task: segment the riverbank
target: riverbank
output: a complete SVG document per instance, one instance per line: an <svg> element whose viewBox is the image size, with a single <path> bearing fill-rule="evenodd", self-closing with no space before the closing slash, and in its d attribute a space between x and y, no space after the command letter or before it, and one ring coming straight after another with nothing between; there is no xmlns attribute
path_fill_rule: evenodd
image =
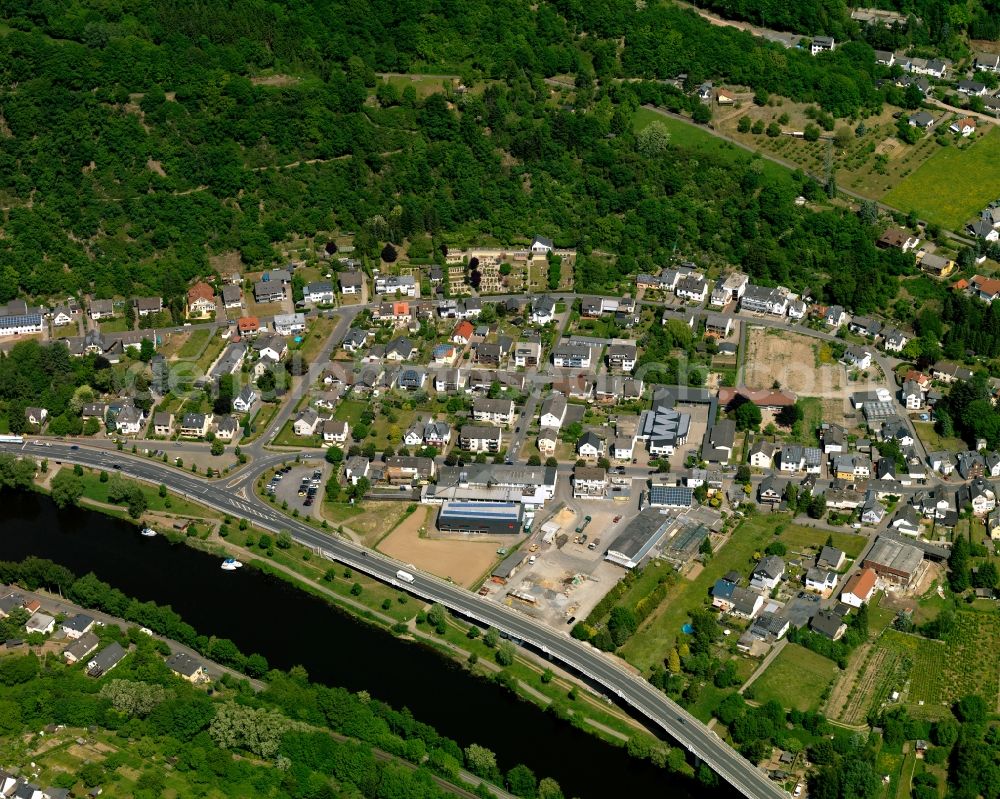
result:
<svg viewBox="0 0 1000 799"><path fill-rule="evenodd" d="M547 675L545 663L530 669L521 662L522 651L508 642L484 643L481 629L477 640L466 639L469 623L447 617L441 634L420 603L387 585L364 579L273 532L263 533L232 517L222 519L218 537L202 542L171 533L151 539L139 537L137 527L92 512L55 512L49 501L26 497L9 496L1 559L19 560L32 555L52 558L82 574L89 571L134 596L170 605L199 629L230 637L243 652L261 652L272 665L285 669L302 664L323 683L367 692L397 707L410 707L416 716L433 724L455 740L480 742L496 752L498 762L512 764L527 757L533 770L552 773L575 796L606 795L613 785L631 785L641 796L666 776L657 763L668 760L688 771L681 749L669 751L648 733L643 740L631 732L635 721L622 722L621 709L567 681L554 669ZM250 567L231 574L218 569L225 542L226 538L254 555L241 557ZM655 757L635 759L624 750L625 737L656 746ZM500 649L520 656L509 667L497 662ZM357 603L349 614L321 610L333 606L340 611L351 600ZM525 693L525 702L510 702L510 690ZM317 585L335 593L339 602L317 590ZM295 565L282 575L274 564ZM686 780L673 778L682 795ZM303 571L310 576L312 584L295 576ZM196 549L207 549L214 557L198 555ZM609 751L602 739L618 744ZM614 714L604 722L597 712ZM472 649L476 663L467 663ZM240 536L252 537L250 546Z"/></svg>

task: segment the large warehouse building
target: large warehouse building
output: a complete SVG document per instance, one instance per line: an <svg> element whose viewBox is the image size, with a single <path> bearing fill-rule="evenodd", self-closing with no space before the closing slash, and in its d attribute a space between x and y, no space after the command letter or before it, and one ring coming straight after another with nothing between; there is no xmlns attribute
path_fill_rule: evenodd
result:
<svg viewBox="0 0 1000 799"><path fill-rule="evenodd" d="M923 560L923 553L919 548L885 536L880 536L876 540L861 566L865 568L871 568L884 580L905 586L909 585L920 568Z"/></svg>
<svg viewBox="0 0 1000 799"><path fill-rule="evenodd" d="M635 568L644 558L648 556L662 539L676 518L655 508L647 508L633 518L613 543L606 553L606 559L628 569Z"/></svg>
<svg viewBox="0 0 1000 799"><path fill-rule="evenodd" d="M447 501L442 504L438 519L437 526L440 531L473 534L516 534L521 532L523 518L523 505L515 502L473 502Z"/></svg>

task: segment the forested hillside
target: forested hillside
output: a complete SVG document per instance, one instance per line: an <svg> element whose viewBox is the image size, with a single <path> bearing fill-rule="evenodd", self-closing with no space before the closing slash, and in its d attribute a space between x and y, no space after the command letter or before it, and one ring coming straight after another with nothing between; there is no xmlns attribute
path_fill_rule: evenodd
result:
<svg viewBox="0 0 1000 799"><path fill-rule="evenodd" d="M692 99L661 83L621 83L617 77L666 78L686 71L690 85L704 79L727 80L817 104L840 116L880 108L870 47L852 43L823 61L708 24L690 12L659 4L501 1L361 2L333 1L186 4L157 0L118 6L101 2L41 3L0 2L0 209L0 302L21 293L43 298L88 289L101 296L149 291L177 298L192 277L210 272L209 256L238 250L245 265L261 267L278 259L282 242L353 231L360 251L375 255L383 242L426 236L445 242L488 236L508 243L540 231L580 250L578 287L611 287L619 277L666 263L670 253L704 251L748 268L757 279L826 287L828 297L865 311L893 291L891 273L905 267L871 248L868 233L853 218L793 210L792 197L818 191L809 180L766 177L756 165L691 155L672 145L641 148L632 132L632 113L640 101L693 109ZM463 97L443 90L423 99L377 80L377 70L456 72L477 89ZM578 86L573 107L558 105L544 76L572 73ZM614 265L588 257L590 248L608 253Z"/></svg>

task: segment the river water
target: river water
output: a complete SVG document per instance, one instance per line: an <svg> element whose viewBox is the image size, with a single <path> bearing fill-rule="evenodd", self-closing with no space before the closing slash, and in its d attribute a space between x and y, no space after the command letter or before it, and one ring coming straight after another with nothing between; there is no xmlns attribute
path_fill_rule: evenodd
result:
<svg viewBox="0 0 1000 799"><path fill-rule="evenodd" d="M502 770L523 762L539 776L551 776L559 782L568 798L647 797L734 796L726 785L713 790L639 761L525 702L515 700L506 689L468 674L464 669L424 646L400 640L277 579L249 569L226 573L219 569L219 559L158 537L150 539L139 536L137 528L93 511L60 511L44 496L6 491L2 495L5 508L0 536L0 560L19 560L31 555L56 561L80 576L90 571L130 596L171 606L202 634L231 638L244 653L261 652L273 666L285 669L301 663L316 682L364 691L398 708L408 707L416 717L463 746L475 742L494 750Z"/></svg>

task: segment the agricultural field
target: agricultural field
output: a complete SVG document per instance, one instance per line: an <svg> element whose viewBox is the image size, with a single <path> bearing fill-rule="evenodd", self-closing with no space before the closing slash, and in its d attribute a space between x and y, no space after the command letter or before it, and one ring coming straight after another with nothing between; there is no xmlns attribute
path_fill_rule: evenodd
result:
<svg viewBox="0 0 1000 799"><path fill-rule="evenodd" d="M884 648L910 662L910 667L906 689L902 692L904 701L911 706L928 705L940 706L943 700L942 681L941 677L949 649L945 643L898 632L894 630L887 630L876 643L875 648Z"/></svg>
<svg viewBox="0 0 1000 799"><path fill-rule="evenodd" d="M753 700L763 703L776 699L783 707L804 711L817 710L821 706L838 671L837 665L829 659L796 644L787 644L767 669L751 686Z"/></svg>
<svg viewBox="0 0 1000 799"><path fill-rule="evenodd" d="M993 126L988 133L964 148L952 147L942 148L883 198L884 202L905 212L914 211L921 217L940 224L950 230L961 231L968 220L976 216L985 205L998 197L1000 182L1000 130Z"/></svg>
<svg viewBox="0 0 1000 799"><path fill-rule="evenodd" d="M878 709L890 696L893 691L901 691L912 666L910 658L899 648L865 644L857 649L852 655L845 670L841 673L833 687L826 709L827 716L848 725L864 725L868 714L872 709Z"/></svg>
<svg viewBox="0 0 1000 799"><path fill-rule="evenodd" d="M764 133L738 132L738 121L743 116L749 117L752 123L759 121L766 125L775 122L784 132L803 131L812 121L805 113L807 105L780 99L778 105L755 106L752 102L742 102L742 107L716 111L713 126L726 135L765 154L775 156L810 174L822 177L830 166L835 168L838 185L876 200L898 184L940 149L932 136L925 136L914 145L907 145L896 138L896 121L892 116L896 108L886 105L880 115L865 119L861 137L857 135L857 125L850 126L850 136L845 138L846 146L837 146L832 138L848 124L839 120L832 132L823 131L819 140L812 142L789 135L770 137Z"/></svg>

